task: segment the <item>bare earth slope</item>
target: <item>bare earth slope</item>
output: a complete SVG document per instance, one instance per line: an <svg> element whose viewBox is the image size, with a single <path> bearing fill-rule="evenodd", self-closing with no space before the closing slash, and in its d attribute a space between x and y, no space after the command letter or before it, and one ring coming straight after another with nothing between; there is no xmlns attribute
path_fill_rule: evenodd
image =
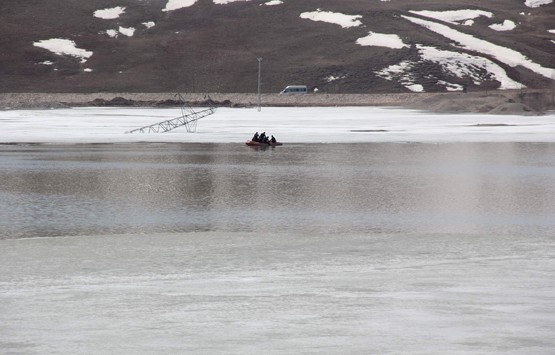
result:
<svg viewBox="0 0 555 355"><path fill-rule="evenodd" d="M193 5L169 10L169 0L93 0L85 1L63 0L2 0L0 4L0 92L220 92L251 93L257 90L258 57L262 57L262 92L275 93L290 84L303 84L327 93L444 92L450 90L481 90L507 87L552 88L555 51L555 7L553 3L531 8L522 0L462 0L455 3L435 0L395 1L360 0L284 0L273 5L264 0L238 1L204 0L190 1ZM414 22L420 20L442 25L459 33L517 52L500 55L480 51ZM356 41L371 34L396 35L403 46L395 48L390 45L359 45ZM36 45L52 39L73 41L75 48L88 56L56 52ZM467 9L490 14L449 22L445 18L445 11ZM337 14L354 16L349 26L322 20L312 20L307 17L326 15L337 18ZM537 67L546 68L547 74L512 61L520 53ZM123 9L115 18L95 17L95 11L116 8ZM512 30L494 30L489 26L502 24L506 19L516 25ZM439 19L423 15L422 10L442 12Z"/></svg>

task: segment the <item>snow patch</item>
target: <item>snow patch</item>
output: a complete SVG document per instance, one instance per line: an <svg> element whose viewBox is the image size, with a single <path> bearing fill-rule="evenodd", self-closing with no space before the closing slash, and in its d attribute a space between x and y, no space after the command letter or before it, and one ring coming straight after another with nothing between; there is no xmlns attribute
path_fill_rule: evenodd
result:
<svg viewBox="0 0 555 355"><path fill-rule="evenodd" d="M442 80L438 80L438 84L443 86L445 87L447 91L461 91L464 89L462 85L447 82Z"/></svg>
<svg viewBox="0 0 555 355"><path fill-rule="evenodd" d="M251 1L249 0L214 0L212 1L216 4L226 4L234 2L243 1Z"/></svg>
<svg viewBox="0 0 555 355"><path fill-rule="evenodd" d="M345 78L347 76L345 75L338 75L340 76L329 75L329 76L324 79L324 80L328 82L328 83L331 82L341 79Z"/></svg>
<svg viewBox="0 0 555 355"><path fill-rule="evenodd" d="M53 39L44 40L38 41L33 43L34 46L46 49L58 55L68 55L79 58L81 59L81 63L84 63L93 53L92 51L88 51L76 47L76 43L74 41L67 39L55 38Z"/></svg>
<svg viewBox="0 0 555 355"><path fill-rule="evenodd" d="M504 69L495 63L485 58L458 52L442 50L430 46L417 45L421 60L425 62L432 62L438 64L445 73L462 79L469 78L473 81L475 85L480 85L485 78L500 82L500 89L519 89L525 86L509 78ZM404 61L400 63L375 72L379 76L387 80L396 80L408 89L413 91L418 90L412 72L419 63ZM462 90L462 86L442 81L437 82L445 87L449 91Z"/></svg>
<svg viewBox="0 0 555 355"><path fill-rule="evenodd" d="M166 7L161 10L165 12L170 11L177 10L182 8L189 7L195 4L197 0L168 0Z"/></svg>
<svg viewBox="0 0 555 355"><path fill-rule="evenodd" d="M497 31L506 31L513 30L516 26L516 25L513 21L509 20L504 20L504 22L500 24L493 24L488 27L490 28Z"/></svg>
<svg viewBox="0 0 555 355"><path fill-rule="evenodd" d="M414 91L423 92L424 88L419 84L415 84L415 79L411 71L415 67L415 63L408 61L403 61L398 64L390 66L379 71L375 71L375 74L387 80L396 80L409 90Z"/></svg>
<svg viewBox="0 0 555 355"><path fill-rule="evenodd" d="M409 61L404 61L397 64L388 66L387 68L374 72L385 79L390 80L392 80L396 75L403 74L408 72L414 67L414 63Z"/></svg>
<svg viewBox="0 0 555 355"><path fill-rule="evenodd" d="M119 30L120 33L129 37L133 36L135 31L135 28L131 27L127 28L121 26L120 25Z"/></svg>
<svg viewBox="0 0 555 355"><path fill-rule="evenodd" d="M94 13L94 17L100 18L103 19L115 19L117 18L125 12L125 7L118 6L118 7L102 9L100 10L96 10Z"/></svg>
<svg viewBox="0 0 555 355"><path fill-rule="evenodd" d="M420 84L412 84L410 85L405 85L405 87L411 91L416 92L424 92L424 89L422 85Z"/></svg>
<svg viewBox="0 0 555 355"><path fill-rule="evenodd" d="M134 35L136 29L132 27L124 27L120 26L118 30L112 29L106 30L105 33L109 36L113 38L117 38L120 34L130 37Z"/></svg>
<svg viewBox="0 0 555 355"><path fill-rule="evenodd" d="M87 72L91 72L94 70L90 68L86 68L82 71Z"/></svg>
<svg viewBox="0 0 555 355"><path fill-rule="evenodd" d="M356 40L356 43L362 46L375 46L386 47L394 49L399 49L403 48L408 47L401 39L398 35L394 34L382 34L373 32L369 32L369 34Z"/></svg>
<svg viewBox="0 0 555 355"><path fill-rule="evenodd" d="M421 58L426 61L430 61L439 64L445 72L453 74L460 78L471 78L476 85L480 85L480 83L484 78L484 70L492 79L500 82L500 89L519 89L525 86L510 79L503 68L486 58L453 51L440 50L436 48L422 45L417 45Z"/></svg>
<svg viewBox="0 0 555 355"><path fill-rule="evenodd" d="M46 65L51 65L55 64L51 61L42 61L44 62L40 62L37 64Z"/></svg>
<svg viewBox="0 0 555 355"><path fill-rule="evenodd" d="M467 34L455 30L445 25L437 23L403 15L402 17L412 22L428 29L442 36L459 43L462 48L493 56L500 61L512 67L522 66L539 74L550 79L555 76L555 69L544 67L532 61L519 52L505 47L500 46L484 40L479 39Z"/></svg>
<svg viewBox="0 0 555 355"><path fill-rule="evenodd" d="M145 22L141 23L148 29L151 28L155 26L155 23L152 21L147 21L149 22Z"/></svg>
<svg viewBox="0 0 555 355"><path fill-rule="evenodd" d="M114 38L116 38L118 35L118 31L113 29L110 29L106 31L106 34L111 37Z"/></svg>
<svg viewBox="0 0 555 355"><path fill-rule="evenodd" d="M465 9L460 10L440 11L430 11L426 10L420 11L409 11L411 13L430 18L453 24L458 24L463 21L468 20L472 20L477 18L483 16L490 18L494 15L491 12L479 10Z"/></svg>
<svg viewBox="0 0 555 355"><path fill-rule="evenodd" d="M555 34L555 29L552 29L547 31L550 33L551 33Z"/></svg>
<svg viewBox="0 0 555 355"><path fill-rule="evenodd" d="M279 0L272 0L267 2L263 4L260 5L273 6L283 4L283 1Z"/></svg>
<svg viewBox="0 0 555 355"><path fill-rule="evenodd" d="M318 21L330 23L338 25L344 28L355 27L362 25L361 21L359 19L363 17L360 15L347 15L345 14L327 11L322 11L318 8L316 11L310 12L305 12L300 14L300 18L307 19L314 21Z"/></svg>
<svg viewBox="0 0 555 355"><path fill-rule="evenodd" d="M550 4L554 1L552 0L526 0L525 3L525 5L532 8L536 8L541 6L544 5Z"/></svg>

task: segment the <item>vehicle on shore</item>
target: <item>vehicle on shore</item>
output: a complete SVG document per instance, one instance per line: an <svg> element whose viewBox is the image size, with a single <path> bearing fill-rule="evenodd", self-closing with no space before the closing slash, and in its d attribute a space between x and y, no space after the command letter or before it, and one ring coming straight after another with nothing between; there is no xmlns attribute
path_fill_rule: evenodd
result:
<svg viewBox="0 0 555 355"><path fill-rule="evenodd" d="M282 94L307 94L307 86L305 85L291 85L286 87L279 93Z"/></svg>

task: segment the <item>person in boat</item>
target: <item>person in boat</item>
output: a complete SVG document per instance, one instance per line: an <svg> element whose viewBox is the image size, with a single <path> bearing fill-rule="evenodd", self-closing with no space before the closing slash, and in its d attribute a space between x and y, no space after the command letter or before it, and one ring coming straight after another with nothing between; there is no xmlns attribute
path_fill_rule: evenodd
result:
<svg viewBox="0 0 555 355"><path fill-rule="evenodd" d="M265 143L266 136L265 132L262 132L259 137L259 142Z"/></svg>
<svg viewBox="0 0 555 355"><path fill-rule="evenodd" d="M258 132L256 132L251 140L254 142L259 142L259 136Z"/></svg>
<svg viewBox="0 0 555 355"><path fill-rule="evenodd" d="M270 143L276 143L277 142L274 136L272 134L271 136Z"/></svg>

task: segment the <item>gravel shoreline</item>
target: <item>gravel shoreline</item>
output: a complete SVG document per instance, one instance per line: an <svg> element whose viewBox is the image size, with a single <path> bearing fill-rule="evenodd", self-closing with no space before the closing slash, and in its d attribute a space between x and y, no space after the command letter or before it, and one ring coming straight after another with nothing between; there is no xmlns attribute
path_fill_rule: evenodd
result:
<svg viewBox="0 0 555 355"><path fill-rule="evenodd" d="M385 106L402 107L436 112L453 113L475 112L499 114L537 115L553 108L552 91L530 90L498 91L464 93L460 92L446 93L402 93L380 94L335 94L319 93L300 95L262 94L260 98L261 106ZM40 109L91 106L115 106L148 107L176 106L180 104L179 97L174 93L102 93L0 93L0 109ZM232 107L256 107L258 103L258 95L254 93L214 93L209 94L191 93L182 95L190 106L206 106L210 98L215 106Z"/></svg>
<svg viewBox="0 0 555 355"><path fill-rule="evenodd" d="M178 104L178 98L175 93L2 93L0 97L0 108L29 108L68 107L89 105L94 106L114 105L119 106L137 106L142 107L172 105ZM397 106L407 102L414 102L424 97L428 97L434 94L401 93L397 94L319 94L293 95L261 94L261 105L266 106ZM212 93L208 94L196 93L190 93L182 95L189 104L206 104L209 97L219 106L230 106L253 107L258 106L258 95L254 93Z"/></svg>

